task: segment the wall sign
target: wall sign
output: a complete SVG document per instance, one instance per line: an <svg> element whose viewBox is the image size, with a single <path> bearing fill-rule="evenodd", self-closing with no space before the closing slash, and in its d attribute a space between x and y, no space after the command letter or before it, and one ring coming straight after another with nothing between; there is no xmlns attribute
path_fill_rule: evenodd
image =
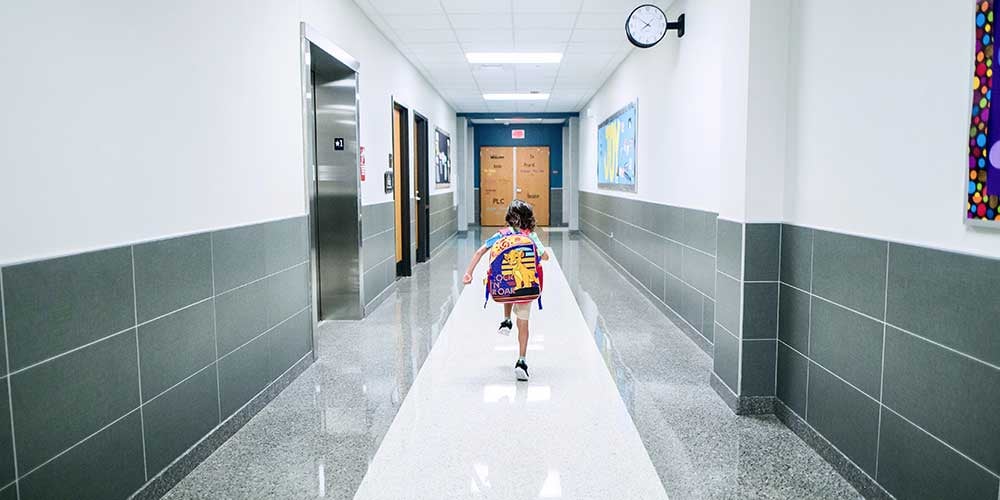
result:
<svg viewBox="0 0 1000 500"><path fill-rule="evenodd" d="M637 138L637 101L632 101L605 120L598 126L598 188L635 192L637 188L636 180Z"/></svg>
<svg viewBox="0 0 1000 500"><path fill-rule="evenodd" d="M387 170L384 174L384 193L392 193L394 189L394 174L393 170Z"/></svg>
<svg viewBox="0 0 1000 500"><path fill-rule="evenodd" d="M334 139L334 150L337 151L342 151L345 149L345 145L344 138L338 137Z"/></svg>
<svg viewBox="0 0 1000 500"><path fill-rule="evenodd" d="M523 129L512 129L511 132L511 138L514 139L524 139L525 137L525 130Z"/></svg>
<svg viewBox="0 0 1000 500"><path fill-rule="evenodd" d="M976 34L976 50L973 63L971 125L969 131L969 160L967 176L968 186L966 194L966 221L977 223L1000 223L1000 165L1000 110L991 110L992 89L1000 76L997 72L997 64L1000 60L1000 55L996 52L993 38L1000 24L996 18L993 0L978 0L975 14Z"/></svg>

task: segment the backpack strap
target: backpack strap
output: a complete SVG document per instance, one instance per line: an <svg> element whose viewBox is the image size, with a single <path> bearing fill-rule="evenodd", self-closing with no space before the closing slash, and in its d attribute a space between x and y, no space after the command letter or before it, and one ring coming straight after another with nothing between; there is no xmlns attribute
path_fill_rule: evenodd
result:
<svg viewBox="0 0 1000 500"><path fill-rule="evenodd" d="M538 304L539 310L543 310L541 295L539 295L537 300Z"/></svg>
<svg viewBox="0 0 1000 500"><path fill-rule="evenodd" d="M490 296L488 279L484 284L485 299L483 308L486 309L487 306L489 302Z"/></svg>

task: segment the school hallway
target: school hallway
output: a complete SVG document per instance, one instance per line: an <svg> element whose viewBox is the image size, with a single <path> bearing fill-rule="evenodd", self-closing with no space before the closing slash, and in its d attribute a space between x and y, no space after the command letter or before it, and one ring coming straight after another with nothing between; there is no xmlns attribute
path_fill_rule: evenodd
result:
<svg viewBox="0 0 1000 500"><path fill-rule="evenodd" d="M615 269L592 243L559 230L539 232L556 257L544 265L546 283L542 311L532 311L528 358L531 381L515 382L516 330L509 338L496 334L500 306L492 303L483 310L482 265L473 284L463 288L459 280L469 258L482 241L479 230L452 239L369 317L359 322L332 322L321 325L318 360L218 450L167 494L166 498L309 498L408 499L467 498L856 498L860 495L813 451L774 417L737 418L709 385L712 360Z"/></svg>
<svg viewBox="0 0 1000 500"><path fill-rule="evenodd" d="M0 1L0 97L0 500L259 500L784 499L1000 500L1000 112L991 111L993 83L1000 85L997 0L928 1L841 0L124 0ZM522 344L516 324L528 314L530 338ZM518 300L507 322L500 302Z"/></svg>

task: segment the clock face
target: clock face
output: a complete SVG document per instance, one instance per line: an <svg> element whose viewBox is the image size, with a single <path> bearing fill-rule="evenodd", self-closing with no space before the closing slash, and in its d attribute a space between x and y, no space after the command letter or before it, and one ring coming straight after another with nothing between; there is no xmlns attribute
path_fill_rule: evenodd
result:
<svg viewBox="0 0 1000 500"><path fill-rule="evenodd" d="M640 6L633 10L626 22L626 31L630 42L640 48L647 48L651 47L660 41L663 37L667 28L667 22L666 17L662 10L655 6L646 4Z"/></svg>

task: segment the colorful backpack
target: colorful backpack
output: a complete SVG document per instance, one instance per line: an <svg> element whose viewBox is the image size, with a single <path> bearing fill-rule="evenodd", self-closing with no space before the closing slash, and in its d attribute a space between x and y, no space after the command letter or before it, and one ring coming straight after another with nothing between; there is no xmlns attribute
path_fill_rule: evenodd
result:
<svg viewBox="0 0 1000 500"><path fill-rule="evenodd" d="M502 232L502 236L490 249L490 264L486 281L486 304L491 296L497 303L522 302L529 302L537 299L541 310L542 271L539 256L535 244L526 232L515 232L507 229Z"/></svg>

